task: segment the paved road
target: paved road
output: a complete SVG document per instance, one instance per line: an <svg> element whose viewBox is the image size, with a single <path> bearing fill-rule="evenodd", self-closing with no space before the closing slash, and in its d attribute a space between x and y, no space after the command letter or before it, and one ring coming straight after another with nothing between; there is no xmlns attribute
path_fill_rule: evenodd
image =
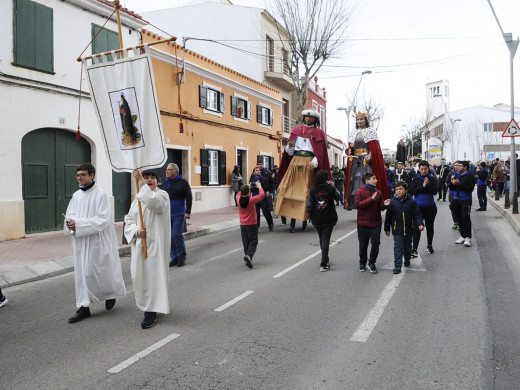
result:
<svg viewBox="0 0 520 390"><path fill-rule="evenodd" d="M474 213L476 245L466 248L453 244L458 235L452 231L446 203L440 203L436 226L435 255L426 254L425 236L420 247L420 258L412 262L412 269L401 275L392 275L392 240L383 235L377 275L357 272L357 236L355 231L355 212L340 212L340 222L332 235L336 243L330 250L332 271L320 273L316 231L311 228L308 232L289 234L288 229L279 227L270 234L263 224L253 270L247 269L242 261L240 236L237 228L188 241L188 265L170 271L170 294L172 314L161 317L156 327L145 331L139 327L143 315L136 307L131 289L126 299L118 301L113 311L105 312L103 304L93 305L91 318L70 326L66 320L74 311L73 275L69 274L7 289L10 304L0 309L0 389L396 389L517 389L520 378L517 365L520 342L518 306L519 301L520 261L515 251L519 239L496 212ZM129 281L129 260L124 258L125 281Z"/></svg>

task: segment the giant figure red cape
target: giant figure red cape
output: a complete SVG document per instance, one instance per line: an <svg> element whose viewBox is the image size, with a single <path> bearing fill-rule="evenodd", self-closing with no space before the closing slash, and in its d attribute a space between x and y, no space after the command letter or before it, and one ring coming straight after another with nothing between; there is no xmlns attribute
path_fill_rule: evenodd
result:
<svg viewBox="0 0 520 390"><path fill-rule="evenodd" d="M329 180L332 180L328 155L326 139L325 133L321 129L316 127L296 126L292 131L288 141L290 142L294 141L298 136L304 138L309 138L315 155L318 161L318 169L327 171L329 176ZM284 175L288 168L293 156L290 156L284 149L280 163L278 174L278 182L281 183Z"/></svg>
<svg viewBox="0 0 520 390"><path fill-rule="evenodd" d="M383 199L389 199L389 195L383 156L380 147L378 140L374 140L367 143L370 149L371 157L372 170L377 180L377 187L381 192L383 196ZM345 181L344 192L344 200L348 202L348 195L350 192L350 178L352 170L352 160L348 158L347 165L347 172L348 174ZM351 151L350 145L349 143L348 155L350 155Z"/></svg>

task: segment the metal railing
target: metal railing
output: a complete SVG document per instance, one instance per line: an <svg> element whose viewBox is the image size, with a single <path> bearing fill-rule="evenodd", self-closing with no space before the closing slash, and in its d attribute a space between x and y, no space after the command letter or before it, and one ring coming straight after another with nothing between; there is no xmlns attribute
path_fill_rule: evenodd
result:
<svg viewBox="0 0 520 390"><path fill-rule="evenodd" d="M283 128L283 132L287 132L290 133L292 129L296 126L296 120L291 118L287 116L283 116L282 118Z"/></svg>

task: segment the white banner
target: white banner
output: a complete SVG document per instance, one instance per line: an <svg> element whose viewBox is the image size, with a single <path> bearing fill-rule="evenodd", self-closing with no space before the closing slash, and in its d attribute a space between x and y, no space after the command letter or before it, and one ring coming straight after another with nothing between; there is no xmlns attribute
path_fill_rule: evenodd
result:
<svg viewBox="0 0 520 390"><path fill-rule="evenodd" d="M106 57L102 57L103 62L95 63L86 67L87 81L89 85L105 148L110 163L114 171L121 172L131 172L134 168L149 169L163 166L167 159L159 108L155 87L153 71L150 56L146 54L129 57L128 51L123 59L109 61Z"/></svg>

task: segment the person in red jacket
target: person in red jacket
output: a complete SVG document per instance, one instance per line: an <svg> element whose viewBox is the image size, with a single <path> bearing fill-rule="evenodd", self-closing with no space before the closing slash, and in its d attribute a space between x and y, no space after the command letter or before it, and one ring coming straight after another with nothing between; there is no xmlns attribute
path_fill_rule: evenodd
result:
<svg viewBox="0 0 520 390"><path fill-rule="evenodd" d="M376 262L379 251L381 230L382 224L381 211L387 208L391 201L388 199L384 200L382 193L377 188L377 178L373 172L368 172L363 175L362 180L363 183L355 193L354 201L357 212L357 229L358 233L360 265L359 270L365 273L367 266L371 273L377 273ZM370 258L367 254L369 241L371 245Z"/></svg>
<svg viewBox="0 0 520 390"><path fill-rule="evenodd" d="M236 196L236 200L238 204L241 234L244 251L244 260L248 268L253 268L252 259L256 251L258 243L258 232L256 203L260 202L264 199L265 194L259 181L254 184L258 189L259 193L257 196L251 197L250 185L246 184L241 186L240 191Z"/></svg>

